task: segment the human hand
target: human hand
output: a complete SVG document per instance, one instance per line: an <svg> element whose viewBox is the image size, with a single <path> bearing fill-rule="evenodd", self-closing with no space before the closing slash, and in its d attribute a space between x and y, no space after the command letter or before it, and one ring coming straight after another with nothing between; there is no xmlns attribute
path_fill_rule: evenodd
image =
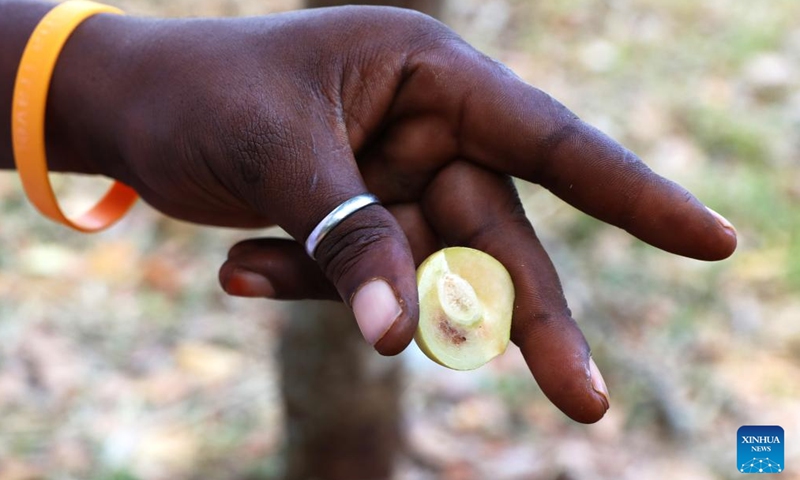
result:
<svg viewBox="0 0 800 480"><path fill-rule="evenodd" d="M681 187L652 173L636 156L581 120L546 94L524 83L506 68L474 50L445 26L427 17L403 10L354 7L245 19L159 21L104 17L91 20L76 33L90 39L93 30L105 31L107 39L91 59L78 59L82 40L71 41L53 82L53 117L73 119L70 154L82 155L104 172L133 186L147 202L168 215L195 223L241 227L279 225L301 243L327 213L348 198L370 191L384 204L361 209L337 226L320 244L314 263L298 242L274 239L249 240L234 247L219 274L224 288L232 294L278 298L341 298L352 306L365 338L382 354L399 353L412 339L419 315L414 266L442 245L464 245L485 251L504 263L514 280L517 295L511 335L545 394L571 418L585 423L600 419L608 407L607 393L584 338L567 307L555 269L526 218L509 175L540 184L575 207L668 252L706 260L725 259L736 247L735 230ZM112 85L85 72L98 70L98 61Z"/></svg>

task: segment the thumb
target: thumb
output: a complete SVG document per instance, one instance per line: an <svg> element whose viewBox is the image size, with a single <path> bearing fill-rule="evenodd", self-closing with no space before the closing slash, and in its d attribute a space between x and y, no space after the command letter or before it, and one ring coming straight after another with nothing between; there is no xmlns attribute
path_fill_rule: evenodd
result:
<svg viewBox="0 0 800 480"><path fill-rule="evenodd" d="M408 240L394 216L378 203L362 204L357 208L342 211L336 209L356 197L366 194L367 190L341 122L331 125L310 122L307 128L294 130L290 150L255 152L255 157L285 157L292 161L277 162L263 182L252 182L249 191L252 204L267 217L271 218L301 244L311 243L310 254L346 304L351 307L364 338L381 354L394 355L403 350L413 338L418 320L418 308L415 266ZM259 272L259 268L240 265L244 271ZM234 276L228 276L227 284L241 282ZM317 227L324 228L325 235L316 236ZM312 275L305 282L319 282ZM336 211L341 214L333 218L329 216Z"/></svg>
<svg viewBox="0 0 800 480"><path fill-rule="evenodd" d="M355 211L333 227L318 243L313 253L316 260L328 278L335 286L341 297L352 309L357 322L365 339L383 355L394 355L403 350L413 338L418 318L418 305L414 263L408 242L401 228L393 216L379 204L373 204ZM331 206L328 210L332 211L340 204Z"/></svg>
<svg viewBox="0 0 800 480"><path fill-rule="evenodd" d="M316 241L311 255L347 305L351 307L365 339L381 354L392 355L401 352L412 340L418 319L418 306L414 262L407 239L395 218L379 204L369 204L328 222L328 215L345 202L368 192L356 163L344 122L338 112L329 112L329 106L312 104L296 110L299 116L242 130L243 137L234 142L235 172L246 174L234 188L242 192L246 202L262 215L280 226L296 240L304 244L324 219L327 234ZM242 278L230 274L221 278L228 292L232 284L250 292L269 290L264 279L260 288L250 289ZM240 265L252 282L257 268ZM252 131L262 132L253 139ZM313 276L305 281L319 282ZM268 112L260 116L270 119Z"/></svg>

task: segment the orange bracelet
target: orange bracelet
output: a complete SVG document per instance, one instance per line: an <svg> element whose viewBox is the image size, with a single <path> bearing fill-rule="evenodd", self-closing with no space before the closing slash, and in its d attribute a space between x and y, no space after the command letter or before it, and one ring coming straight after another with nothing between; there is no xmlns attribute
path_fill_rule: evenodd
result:
<svg viewBox="0 0 800 480"><path fill-rule="evenodd" d="M113 7L82 0L71 0L56 6L42 19L33 32L24 50L15 83L12 107L12 140L15 162L26 194L35 207L44 215L57 222L83 232L93 232L106 228L124 216L138 197L135 191L122 183L115 182L98 204L87 212L74 219L67 218L60 209L49 180L45 146L45 111L50 83L58 57L64 45L74 30L86 19L98 13L123 14L121 10Z"/></svg>

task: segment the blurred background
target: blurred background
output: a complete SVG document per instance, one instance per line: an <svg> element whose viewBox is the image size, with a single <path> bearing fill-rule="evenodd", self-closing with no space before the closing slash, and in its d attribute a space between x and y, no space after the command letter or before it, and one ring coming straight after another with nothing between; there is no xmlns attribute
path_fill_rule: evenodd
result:
<svg viewBox="0 0 800 480"><path fill-rule="evenodd" d="M394 479L736 479L735 430L746 424L780 425L786 430L786 480L800 477L800 89L800 2L789 0L763 2L660 0L449 0L439 14L463 37L639 154L654 170L679 182L738 226L740 248L730 260L712 264L670 256L581 214L535 186L519 183L527 211L558 268L572 311L587 336L611 392L612 407L603 420L591 427L571 422L542 396L515 348L477 372L453 372L433 364L413 347L394 359L379 358L354 335L351 322L328 319L346 315L332 303L301 305L226 297L217 284L217 271L230 245L255 233L199 228L166 219L141 203L119 226L99 235L83 236L47 222L27 204L15 174L0 172L0 480L69 479L249 479L309 478L315 465L347 460L342 433L316 429L338 402L366 401L367 424L357 434L372 441L372 450L358 452L362 462L391 462ZM178 16L267 14L303 7L299 0L128 0L115 2L132 14ZM69 179L60 196L75 209L92 201L95 189Z"/></svg>

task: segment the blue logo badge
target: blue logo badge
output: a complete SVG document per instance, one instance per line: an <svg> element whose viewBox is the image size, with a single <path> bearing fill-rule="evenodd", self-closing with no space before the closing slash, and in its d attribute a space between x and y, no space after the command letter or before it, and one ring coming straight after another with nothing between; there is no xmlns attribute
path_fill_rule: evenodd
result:
<svg viewBox="0 0 800 480"><path fill-rule="evenodd" d="M739 472L756 474L763 473L780 473L784 471L784 429L779 426L741 426L737 433L737 465Z"/></svg>

